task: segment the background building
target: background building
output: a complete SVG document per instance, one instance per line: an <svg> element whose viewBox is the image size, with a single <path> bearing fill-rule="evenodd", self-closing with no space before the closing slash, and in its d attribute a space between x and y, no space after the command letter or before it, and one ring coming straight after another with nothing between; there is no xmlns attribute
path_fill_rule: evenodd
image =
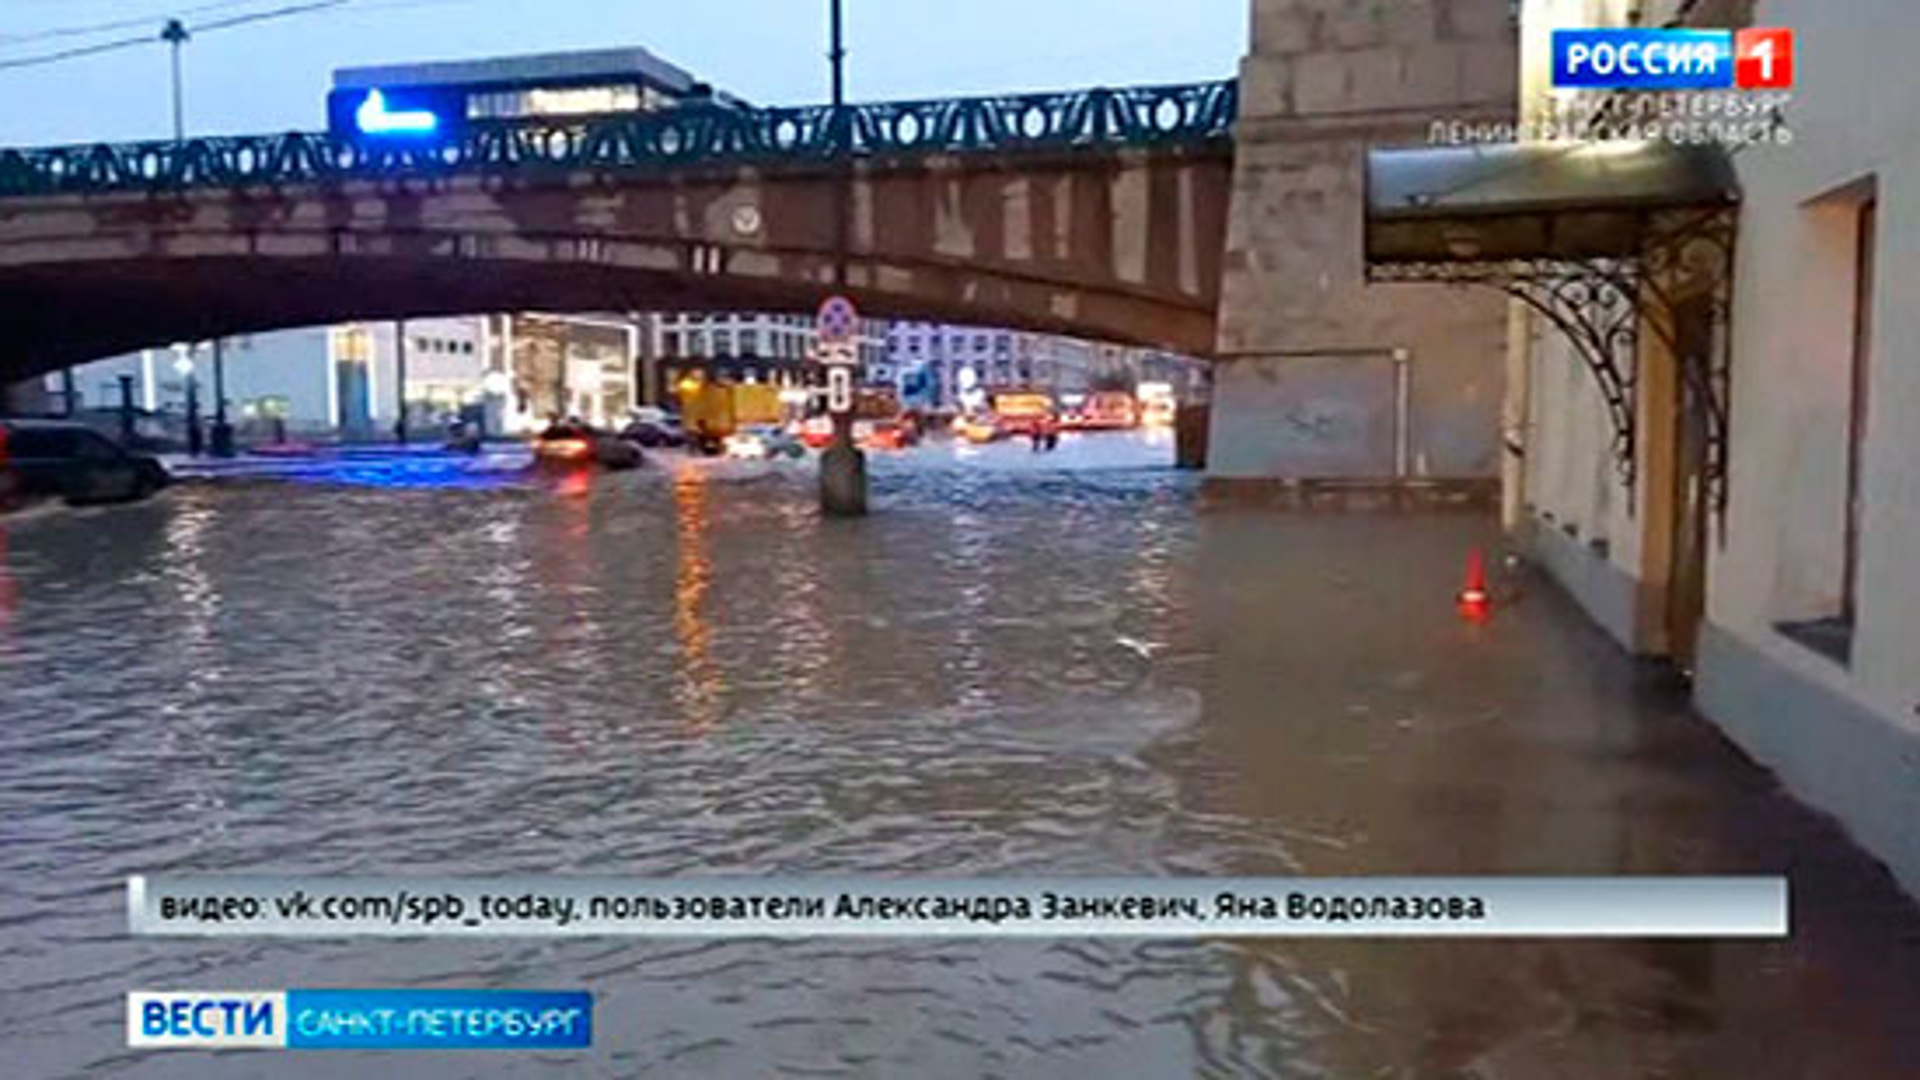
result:
<svg viewBox="0 0 1920 1080"><path fill-rule="evenodd" d="M1193 395L1204 385L1204 367L1199 361L1160 350L1085 341L1058 335L902 320L891 324L886 336L887 366L903 389L920 386L930 408L952 409L958 406L963 371L971 370L980 387L1033 387L1064 395L1083 394L1095 389L1130 389L1142 382L1166 382L1184 396Z"/></svg>
<svg viewBox="0 0 1920 1080"><path fill-rule="evenodd" d="M698 372L710 379L773 383L785 386L809 386L818 381L812 359L817 341L812 314L729 312L675 312L648 316L649 343L643 383L647 403L665 404L672 389L683 377ZM864 319L858 349L867 381L892 385L896 374L888 361L886 323Z"/></svg>
<svg viewBox="0 0 1920 1080"><path fill-rule="evenodd" d="M391 438L400 415L403 376L409 426L418 433L458 417L484 418L489 431L515 433L532 429L553 415L570 415L615 424L638 399L636 377L647 317L522 314L425 319L303 328L228 339L221 343L229 418L245 437L284 432L296 436L375 440ZM195 385L203 418L215 412L213 345L205 342L157 349L80 366L71 373L77 410L118 409L122 377L130 378L135 408L184 419L190 382ZM46 380L55 411L63 410L64 377L55 374Z"/></svg>
<svg viewBox="0 0 1920 1080"><path fill-rule="evenodd" d="M393 110L404 110L411 102L431 107L435 115L472 121L519 120L535 117L563 118L671 108L692 101L740 104L739 100L699 81L683 69L637 47L440 62L355 67L336 70L328 103L329 122L336 133L357 133L357 115L371 93L378 92Z"/></svg>

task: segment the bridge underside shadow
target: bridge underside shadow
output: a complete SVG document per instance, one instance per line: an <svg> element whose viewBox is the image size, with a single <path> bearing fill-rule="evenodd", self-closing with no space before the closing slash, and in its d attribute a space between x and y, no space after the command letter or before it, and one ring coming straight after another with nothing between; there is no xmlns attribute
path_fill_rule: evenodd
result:
<svg viewBox="0 0 1920 1080"><path fill-rule="evenodd" d="M822 258L818 275L791 279L715 276L617 266L500 261L486 263L394 256L390 257L205 257L184 263L126 260L0 271L0 323L8 328L0 347L0 381L31 377L79 362L172 343L338 322L446 316L502 311L590 312L739 310L809 313L832 286L831 260ZM1027 280L990 281L960 268L948 272L956 299L897 297L857 284L886 276L888 268L857 259L850 266L851 291L870 316L1003 326L1165 346L1201 355L1211 347L1212 313L1120 295L1098 296ZM1034 314L1062 307L1076 310L1073 319Z"/></svg>

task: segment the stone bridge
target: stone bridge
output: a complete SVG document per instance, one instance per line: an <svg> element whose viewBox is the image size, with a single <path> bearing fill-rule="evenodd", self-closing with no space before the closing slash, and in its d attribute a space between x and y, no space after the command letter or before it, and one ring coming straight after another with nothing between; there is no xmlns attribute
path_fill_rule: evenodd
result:
<svg viewBox="0 0 1920 1080"><path fill-rule="evenodd" d="M1234 158L1235 83L829 107L746 109L713 104L568 124L480 123L449 142L373 142L311 133L0 152L0 379L19 378L144 346L337 321L513 310L750 309L808 311L830 290L844 249L846 290L874 315L1009 326L1155 345L1202 356L1214 350Z"/></svg>

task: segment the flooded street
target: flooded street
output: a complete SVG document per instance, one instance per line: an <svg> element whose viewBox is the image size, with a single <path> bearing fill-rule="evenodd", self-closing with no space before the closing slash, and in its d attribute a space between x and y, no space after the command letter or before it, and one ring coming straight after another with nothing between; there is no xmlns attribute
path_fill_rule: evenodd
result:
<svg viewBox="0 0 1920 1080"><path fill-rule="evenodd" d="M1503 577L1492 622L1464 625L1452 606L1467 551L1499 544L1495 522L1476 516L1311 516L1200 507L1197 478L1167 468L1168 447L1121 435L1070 440L1057 454L935 445L873 463L875 516L854 523L820 518L810 464L690 462L571 484L414 470L188 483L147 505L0 520L0 1022L8 1077L384 1075L392 1060L366 1055L143 1054L125 1049L124 996L130 989L402 986L583 988L598 997L591 1054L412 1054L405 1075L676 1076L1898 1077L1920 1075L1920 916L1882 871L1687 711L1682 691L1616 652L1557 592L1522 570ZM128 874L1195 875L1764 872L1792 876L1794 937L1784 942L1291 941L219 942L127 938L123 891Z"/></svg>

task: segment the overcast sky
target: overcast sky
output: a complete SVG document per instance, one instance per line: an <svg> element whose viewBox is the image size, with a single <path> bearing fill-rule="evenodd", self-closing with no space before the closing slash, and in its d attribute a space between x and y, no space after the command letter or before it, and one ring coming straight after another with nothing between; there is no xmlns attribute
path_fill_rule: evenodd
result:
<svg viewBox="0 0 1920 1080"><path fill-rule="evenodd" d="M795 104L826 99L826 0L350 0L340 7L203 33L186 47L188 130L205 134L323 128L324 99L334 67L640 44L717 86L761 104ZM1212 79L1231 76L1247 44L1248 0L846 0L850 98L860 100ZM0 146L167 137L171 129L167 47L156 40L166 16L179 12L189 26L299 4L293 0L0 0L0 64L68 49L154 35L155 42L57 63L0 70ZM70 33L116 23L129 24L98 32Z"/></svg>

